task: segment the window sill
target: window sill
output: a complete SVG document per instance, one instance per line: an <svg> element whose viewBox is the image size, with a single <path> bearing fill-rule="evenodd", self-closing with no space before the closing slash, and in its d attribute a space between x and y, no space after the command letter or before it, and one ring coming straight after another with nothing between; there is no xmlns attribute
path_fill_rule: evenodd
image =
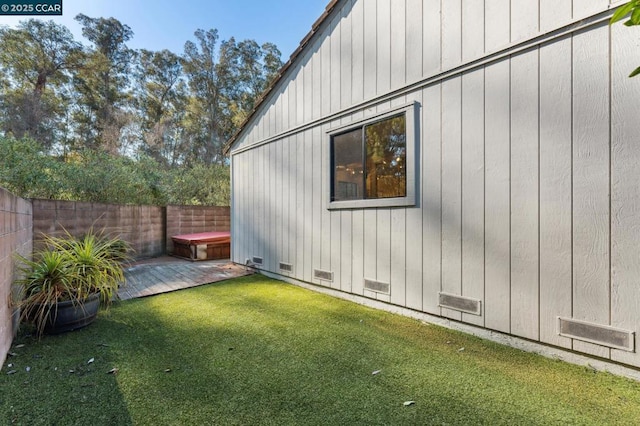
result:
<svg viewBox="0 0 640 426"><path fill-rule="evenodd" d="M396 207L412 207L416 205L415 201L415 197L411 197L394 198L371 199L359 200L350 200L329 202L327 209L330 210L355 209L381 208Z"/></svg>

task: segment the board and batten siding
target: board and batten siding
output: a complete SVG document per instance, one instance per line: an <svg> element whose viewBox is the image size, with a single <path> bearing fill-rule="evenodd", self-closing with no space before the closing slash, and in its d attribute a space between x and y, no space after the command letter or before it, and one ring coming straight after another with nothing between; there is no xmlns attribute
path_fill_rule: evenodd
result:
<svg viewBox="0 0 640 426"><path fill-rule="evenodd" d="M338 3L232 145L232 260L241 264L261 257L258 268L284 276L639 367L640 357L636 350L624 350L559 335L558 318L572 319L637 333L640 329L640 195L638 95L640 80L626 78L637 65L634 56L640 29L607 24L614 3L603 0L523 0L516 3L508 0L345 0ZM328 210L329 161L329 131L412 102L417 103L417 202L415 207ZM480 301L480 316L439 305L440 292ZM364 279L390 283L389 295L365 289ZM332 273L333 280L315 277L314 270ZM292 266L290 271L280 268L282 262Z"/></svg>

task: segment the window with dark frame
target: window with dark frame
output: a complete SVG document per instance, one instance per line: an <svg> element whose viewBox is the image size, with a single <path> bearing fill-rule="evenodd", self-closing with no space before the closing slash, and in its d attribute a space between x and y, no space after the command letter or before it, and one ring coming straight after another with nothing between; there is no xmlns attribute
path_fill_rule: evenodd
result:
<svg viewBox="0 0 640 426"><path fill-rule="evenodd" d="M331 136L331 201L360 200L405 197L407 193L407 179L406 156L407 152L406 121L405 112L393 116L359 126Z"/></svg>

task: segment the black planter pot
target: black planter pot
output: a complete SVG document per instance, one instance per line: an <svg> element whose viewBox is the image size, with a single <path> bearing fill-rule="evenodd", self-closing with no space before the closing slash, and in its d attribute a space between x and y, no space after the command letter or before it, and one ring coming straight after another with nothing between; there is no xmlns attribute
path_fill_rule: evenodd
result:
<svg viewBox="0 0 640 426"><path fill-rule="evenodd" d="M14 338L16 337L20 322L20 318L21 312L20 308L14 308L12 312L12 334Z"/></svg>
<svg viewBox="0 0 640 426"><path fill-rule="evenodd" d="M58 302L56 311L55 307L51 309L50 316L44 328L44 334L57 334L81 328L89 324L95 320L100 306L100 293L95 293L90 296L81 303L74 304L70 301Z"/></svg>

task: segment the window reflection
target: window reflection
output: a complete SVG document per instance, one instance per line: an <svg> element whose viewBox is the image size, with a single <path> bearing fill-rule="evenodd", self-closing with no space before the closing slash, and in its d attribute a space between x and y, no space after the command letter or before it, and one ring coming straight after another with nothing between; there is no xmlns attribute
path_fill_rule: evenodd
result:
<svg viewBox="0 0 640 426"><path fill-rule="evenodd" d="M401 197L406 196L406 122L404 114L395 116L336 135L332 137L332 178L331 201Z"/></svg>
<svg viewBox="0 0 640 426"><path fill-rule="evenodd" d="M366 151L366 198L379 198L402 197L406 196L406 150L405 117L401 115L372 124L365 127Z"/></svg>
<svg viewBox="0 0 640 426"><path fill-rule="evenodd" d="M360 128L333 137L333 162L334 166L333 183L333 200L345 200L362 199L364 195L363 161L362 138L362 129Z"/></svg>

